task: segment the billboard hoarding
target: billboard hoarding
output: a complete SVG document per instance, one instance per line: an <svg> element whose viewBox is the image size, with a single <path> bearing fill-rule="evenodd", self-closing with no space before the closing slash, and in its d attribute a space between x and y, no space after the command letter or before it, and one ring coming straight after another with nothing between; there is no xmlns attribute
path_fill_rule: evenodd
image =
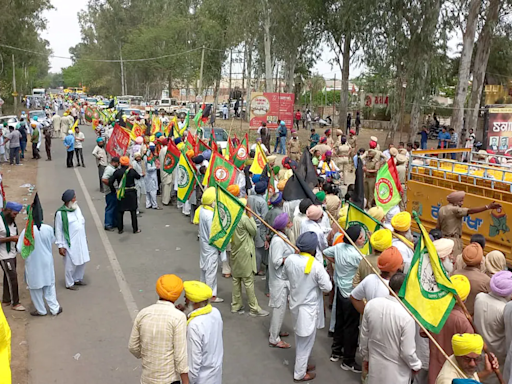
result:
<svg viewBox="0 0 512 384"><path fill-rule="evenodd" d="M262 122L266 122L268 128L277 128L278 124L278 120L284 120L287 127L293 127L294 101L294 93L271 93L255 92L251 94L250 107L250 128L258 128Z"/></svg>

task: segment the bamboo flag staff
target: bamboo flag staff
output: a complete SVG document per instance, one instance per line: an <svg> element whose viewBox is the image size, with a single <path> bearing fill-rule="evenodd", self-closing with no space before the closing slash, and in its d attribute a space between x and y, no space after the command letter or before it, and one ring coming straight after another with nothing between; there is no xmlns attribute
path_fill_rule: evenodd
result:
<svg viewBox="0 0 512 384"><path fill-rule="evenodd" d="M462 300L458 294L453 296L455 297L457 303L461 308L472 327L475 333L478 333L474 325L472 317L467 309L467 308ZM504 380L499 368L495 369L493 368L494 373L497 377L500 384L505 384ZM490 357L490 353L486 344L484 342L483 351L489 356L489 360L491 361ZM414 250L412 246L411 248L408 244L406 244L409 248Z"/></svg>
<svg viewBox="0 0 512 384"><path fill-rule="evenodd" d="M453 367L462 378L467 378L466 374L460 369L456 363L452 361L446 353L429 332L407 307L401 300L398 296L385 281L371 263L361 251L347 234L345 230L341 226L327 210L326 212L331 220L336 223L338 227L350 244L357 250L364 261L370 268L372 271L388 289L390 293L406 311L414 320L422 330L432 342L439 350L446 359Z"/></svg>

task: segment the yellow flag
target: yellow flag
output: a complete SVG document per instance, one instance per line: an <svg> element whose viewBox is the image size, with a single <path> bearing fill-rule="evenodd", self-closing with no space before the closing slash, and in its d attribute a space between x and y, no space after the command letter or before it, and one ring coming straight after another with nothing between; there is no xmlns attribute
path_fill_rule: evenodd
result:
<svg viewBox="0 0 512 384"><path fill-rule="evenodd" d="M249 170L252 173L256 175L257 174L261 174L263 171L263 169L267 163L267 159L265 154L262 148L261 147L260 143L257 143L254 160Z"/></svg>
<svg viewBox="0 0 512 384"><path fill-rule="evenodd" d="M78 127L79 119L77 119L71 128L71 129L73 132L74 133L75 133L75 129Z"/></svg>
<svg viewBox="0 0 512 384"><path fill-rule="evenodd" d="M434 245L426 230L419 220L416 212L412 212L417 223L421 233L420 240L416 246L414 256L406 279L400 290L399 295L408 308L422 324L425 328L434 333L439 333L446 321L456 301L454 295L456 292L453 285L441 264L440 260Z"/></svg>
<svg viewBox="0 0 512 384"><path fill-rule="evenodd" d="M9 325L3 312L2 308L0 308L0 383L11 383L11 371L10 367L11 353L11 331Z"/></svg>
<svg viewBox="0 0 512 384"><path fill-rule="evenodd" d="M348 228L353 225L358 224L362 227L365 232L365 244L360 249L363 254L368 255L372 253L371 245L369 240L372 233L376 231L381 228L381 224L374 219L365 212L358 207L349 202L349 206L347 215L347 219L346 223L345 228Z"/></svg>
<svg viewBox="0 0 512 384"><path fill-rule="evenodd" d="M196 182L194 175L194 170L190 164L185 154L182 153L180 157L178 168L178 188L177 197L180 202L185 203L189 198L194 189Z"/></svg>
<svg viewBox="0 0 512 384"><path fill-rule="evenodd" d="M215 209L212 224L210 230L210 235L209 244L215 247L220 251L224 251L232 237L235 230L242 217L244 210L244 205L235 197L220 185L217 185L217 195Z"/></svg>

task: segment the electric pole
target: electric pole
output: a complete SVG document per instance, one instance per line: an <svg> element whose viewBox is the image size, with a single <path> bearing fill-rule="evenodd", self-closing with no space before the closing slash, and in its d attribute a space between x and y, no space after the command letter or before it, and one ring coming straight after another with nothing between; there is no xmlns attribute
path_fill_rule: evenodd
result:
<svg viewBox="0 0 512 384"><path fill-rule="evenodd" d="M122 50L120 45L119 54L120 52L120 57L121 75L121 95L124 96L125 94L125 88L124 69L122 53Z"/></svg>
<svg viewBox="0 0 512 384"><path fill-rule="evenodd" d="M204 60L205 48L203 45L202 50L201 60L200 71L200 76L198 90L199 88L199 93L198 95L202 97L203 76Z"/></svg>
<svg viewBox="0 0 512 384"><path fill-rule="evenodd" d="M233 60L232 55L233 53L231 48L230 53L230 59L229 74L229 78L228 95L228 103L230 102L230 98L232 86L232 66Z"/></svg>
<svg viewBox="0 0 512 384"><path fill-rule="evenodd" d="M16 85L15 66L15 61L14 54L12 54L13 73L13 88L14 106L14 114L17 114L17 96Z"/></svg>

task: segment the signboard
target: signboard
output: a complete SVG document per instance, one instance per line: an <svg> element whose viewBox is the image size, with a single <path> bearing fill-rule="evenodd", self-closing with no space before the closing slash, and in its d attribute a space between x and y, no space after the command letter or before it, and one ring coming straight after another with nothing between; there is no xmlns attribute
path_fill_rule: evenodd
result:
<svg viewBox="0 0 512 384"><path fill-rule="evenodd" d="M365 107L374 108L385 108L388 106L389 102L389 95L382 95L366 94L364 97L364 105Z"/></svg>
<svg viewBox="0 0 512 384"><path fill-rule="evenodd" d="M278 124L278 120L284 120L287 127L291 128L293 125L294 101L294 93L269 93L255 92L251 94L250 107L250 128L256 128L260 126L262 122L266 122L268 128L277 128Z"/></svg>
<svg viewBox="0 0 512 384"><path fill-rule="evenodd" d="M493 151L497 154L503 154L510 148L512 148L512 108L490 108L488 112L488 118L487 141L486 139L487 148Z"/></svg>
<svg viewBox="0 0 512 384"><path fill-rule="evenodd" d="M125 130L117 124L116 124L114 128L111 136L107 143L106 150L112 157L119 157L124 156L128 148L130 141L130 134Z"/></svg>

